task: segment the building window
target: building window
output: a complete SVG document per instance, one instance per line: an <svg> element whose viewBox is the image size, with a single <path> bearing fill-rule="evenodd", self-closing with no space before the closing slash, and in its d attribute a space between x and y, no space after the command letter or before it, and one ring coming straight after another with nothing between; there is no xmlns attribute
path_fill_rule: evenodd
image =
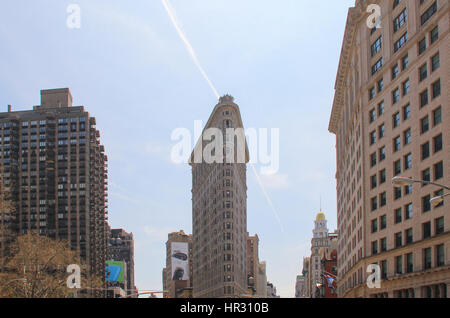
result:
<svg viewBox="0 0 450 318"><path fill-rule="evenodd" d="M392 80L396 79L399 73L399 68L397 63L392 69Z"/></svg>
<svg viewBox="0 0 450 318"><path fill-rule="evenodd" d="M376 233L378 230L378 221L377 219L373 219L371 225L372 225L371 230L372 228L372 233Z"/></svg>
<svg viewBox="0 0 450 318"><path fill-rule="evenodd" d="M402 246L402 233L400 232L395 234L395 248L398 248Z"/></svg>
<svg viewBox="0 0 450 318"><path fill-rule="evenodd" d="M383 115L385 110L384 101L378 104L378 114L379 116Z"/></svg>
<svg viewBox="0 0 450 318"><path fill-rule="evenodd" d="M408 105L404 106L403 109L403 116L404 120L406 120L410 118L411 116L411 107L409 103Z"/></svg>
<svg viewBox="0 0 450 318"><path fill-rule="evenodd" d="M370 145L374 145L372 144L376 143L376 131L374 131L370 133Z"/></svg>
<svg viewBox="0 0 450 318"><path fill-rule="evenodd" d="M434 180L438 180L442 178L443 178L444 174L444 170L443 163L442 161L434 165Z"/></svg>
<svg viewBox="0 0 450 318"><path fill-rule="evenodd" d="M376 120L376 111L377 110L373 109L369 112L369 119L370 123L371 123Z"/></svg>
<svg viewBox="0 0 450 318"><path fill-rule="evenodd" d="M409 58L408 54L402 58L402 70L405 70L409 65Z"/></svg>
<svg viewBox="0 0 450 318"><path fill-rule="evenodd" d="M373 242L372 243L372 255L374 255L378 253L378 243L379 242L375 241Z"/></svg>
<svg viewBox="0 0 450 318"><path fill-rule="evenodd" d="M431 68L432 72L433 72L439 68L440 66L440 54L438 53L432 57L431 60Z"/></svg>
<svg viewBox="0 0 450 318"><path fill-rule="evenodd" d="M441 95L441 83L440 78L439 80L433 83L432 86L432 95L433 99L436 98Z"/></svg>
<svg viewBox="0 0 450 318"><path fill-rule="evenodd" d="M404 158L404 169L406 170L412 168L412 155L411 153L407 155Z"/></svg>
<svg viewBox="0 0 450 318"><path fill-rule="evenodd" d="M444 266L445 264L445 257L444 244L443 244L436 246L436 265L437 267Z"/></svg>
<svg viewBox="0 0 450 318"><path fill-rule="evenodd" d="M443 149L443 145L442 134L439 135L433 138L434 148L434 152L436 153L442 150Z"/></svg>
<svg viewBox="0 0 450 318"><path fill-rule="evenodd" d="M418 52L420 56L426 49L427 47L426 37L423 38L423 39L419 41L418 46Z"/></svg>
<svg viewBox="0 0 450 318"><path fill-rule="evenodd" d="M435 229L436 235L438 235L444 233L444 217L441 217L435 220Z"/></svg>
<svg viewBox="0 0 450 318"><path fill-rule="evenodd" d="M394 52L397 52L400 48L404 46L404 44L407 42L408 36L406 31L394 44Z"/></svg>
<svg viewBox="0 0 450 318"><path fill-rule="evenodd" d="M437 25L431 32L430 35L430 40L431 44L432 44L438 40L439 36L439 30Z"/></svg>
<svg viewBox="0 0 450 318"><path fill-rule="evenodd" d="M413 207L411 202L410 204L406 205L405 208L405 219L407 220L412 218L413 216Z"/></svg>
<svg viewBox="0 0 450 318"><path fill-rule="evenodd" d="M428 195L422 198L422 212L425 213L430 211L431 209L431 202L430 204L431 197L432 196ZM431 226L430 224L430 228L431 230Z"/></svg>
<svg viewBox="0 0 450 318"><path fill-rule="evenodd" d="M379 36L371 46L371 53L372 57L381 50L382 46L382 36Z"/></svg>
<svg viewBox="0 0 450 318"><path fill-rule="evenodd" d="M386 192L385 192L381 194L380 197L380 207L382 207L386 205Z"/></svg>
<svg viewBox="0 0 450 318"><path fill-rule="evenodd" d="M374 75L376 73L382 68L383 64L383 60L381 57L372 67L372 75Z"/></svg>
<svg viewBox="0 0 450 318"><path fill-rule="evenodd" d="M400 174L401 172L401 162L400 160L396 160L398 161L394 162L394 174L395 176Z"/></svg>
<svg viewBox="0 0 450 318"><path fill-rule="evenodd" d="M387 217L388 216L384 215L380 217L380 230L382 230L386 228L387 226Z"/></svg>
<svg viewBox="0 0 450 318"><path fill-rule="evenodd" d="M381 252L386 252L387 250L387 240L388 239L384 238L380 240L381 250Z"/></svg>
<svg viewBox="0 0 450 318"><path fill-rule="evenodd" d="M410 81L409 79L402 84L403 90L403 96L407 95L410 91Z"/></svg>
<svg viewBox="0 0 450 318"><path fill-rule="evenodd" d="M405 244L409 244L413 243L413 229L411 228L405 231L406 240Z"/></svg>
<svg viewBox="0 0 450 318"><path fill-rule="evenodd" d="M371 189L373 189L377 187L377 177L378 176L374 175L372 176L371 177Z"/></svg>
<svg viewBox="0 0 450 318"><path fill-rule="evenodd" d="M404 132L404 144L407 145L411 143L412 138L411 129L409 129Z"/></svg>
<svg viewBox="0 0 450 318"><path fill-rule="evenodd" d="M429 117L427 116L421 119L421 132L422 134L428 131L429 129Z"/></svg>
<svg viewBox="0 0 450 318"><path fill-rule="evenodd" d="M423 230L423 239L427 239L427 238L431 237L431 222L427 222L422 224Z"/></svg>
<svg viewBox="0 0 450 318"><path fill-rule="evenodd" d="M379 139L382 139L385 135L385 126L383 123L380 127L379 125Z"/></svg>
<svg viewBox="0 0 450 318"><path fill-rule="evenodd" d="M421 93L420 94L420 106L423 107L428 104L428 89L427 89Z"/></svg>
<svg viewBox="0 0 450 318"><path fill-rule="evenodd" d="M429 168L427 170L426 168L423 172L422 170L422 180L427 181L431 181L431 172Z"/></svg>
<svg viewBox="0 0 450 318"><path fill-rule="evenodd" d="M423 256L424 266L423 266L425 270L428 269L430 269L432 266L432 250L431 248L427 248L423 250Z"/></svg>
<svg viewBox="0 0 450 318"><path fill-rule="evenodd" d="M412 193L412 185L407 185L404 187L405 191L405 195L408 195Z"/></svg>
<svg viewBox="0 0 450 318"><path fill-rule="evenodd" d="M427 159L430 155L430 147L429 142L426 143L421 146L421 152L422 160L423 160Z"/></svg>
<svg viewBox="0 0 450 318"><path fill-rule="evenodd" d="M375 87L372 87L369 91L369 100L372 100L375 96L376 90L375 92Z"/></svg>
<svg viewBox="0 0 450 318"><path fill-rule="evenodd" d="M400 124L400 113L397 112L397 113L393 115L393 128L395 128L399 126Z"/></svg>
<svg viewBox="0 0 450 318"><path fill-rule="evenodd" d="M407 12L406 8L394 19L393 24L394 22L394 32L397 32L407 21Z"/></svg>
<svg viewBox="0 0 450 318"><path fill-rule="evenodd" d="M399 88L396 88L392 93L392 103L395 104L399 101L400 97L400 95Z"/></svg>
<svg viewBox="0 0 450 318"><path fill-rule="evenodd" d="M442 109L443 108L439 107L437 109L433 111L433 125L436 126L442 122Z"/></svg>
<svg viewBox="0 0 450 318"><path fill-rule="evenodd" d="M395 210L395 224L398 224L402 222L402 212L401 208L399 208Z"/></svg>
<svg viewBox="0 0 450 318"><path fill-rule="evenodd" d="M406 272L409 273L413 273L414 269L413 253L410 253L406 255Z"/></svg>
<svg viewBox="0 0 450 318"><path fill-rule="evenodd" d="M384 168L379 174L380 184L382 184L386 182L386 171Z"/></svg>
<svg viewBox="0 0 450 318"><path fill-rule="evenodd" d="M374 211L378 209L378 197L375 197L371 199L371 207L372 211Z"/></svg>
<svg viewBox="0 0 450 318"><path fill-rule="evenodd" d="M421 25L424 25L437 11L437 2L435 1L421 16Z"/></svg>
<svg viewBox="0 0 450 318"><path fill-rule="evenodd" d="M427 78L428 75L427 70L427 63L426 63L420 67L419 70L419 77L420 81L422 81Z"/></svg>
<svg viewBox="0 0 450 318"><path fill-rule="evenodd" d="M401 274L403 273L403 269L402 269L403 267L402 258L403 260L402 256L398 256L395 258L395 262L396 266L395 265L396 270L396 274Z"/></svg>
<svg viewBox="0 0 450 318"><path fill-rule="evenodd" d="M371 154L371 161L370 159L371 163L371 167L374 167L377 163L377 155L378 154L375 153Z"/></svg>
<svg viewBox="0 0 450 318"><path fill-rule="evenodd" d="M385 260L384 259L381 263L381 275L382 279L386 279L387 277L387 261Z"/></svg>
<svg viewBox="0 0 450 318"><path fill-rule="evenodd" d="M381 92L383 90L384 86L384 80L382 77L377 83L378 92Z"/></svg>
<svg viewBox="0 0 450 318"><path fill-rule="evenodd" d="M396 152L400 150L401 148L401 137L399 136L395 138L394 141L394 152Z"/></svg>

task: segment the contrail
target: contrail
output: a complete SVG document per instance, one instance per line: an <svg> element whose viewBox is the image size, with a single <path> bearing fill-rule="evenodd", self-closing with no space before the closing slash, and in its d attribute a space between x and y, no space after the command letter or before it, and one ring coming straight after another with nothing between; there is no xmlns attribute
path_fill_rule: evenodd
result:
<svg viewBox="0 0 450 318"><path fill-rule="evenodd" d="M265 189L263 184L253 164L251 162L250 165L254 173L258 183L268 203L271 208L278 223L282 232L284 233L284 228L279 217L278 213L277 213L271 200Z"/></svg>
<svg viewBox="0 0 450 318"><path fill-rule="evenodd" d="M171 6L169 0L161 0L164 7L166 11L178 34L184 43L188 52L195 64L210 87L217 99L220 97L216 89L208 77L201 65L192 46L177 21L175 10ZM255 168L253 164L250 164L255 175L258 183L267 201L273 212L276 219L280 226L281 231L284 232L284 229L278 214L275 209L271 200L265 189Z"/></svg>
<svg viewBox="0 0 450 318"><path fill-rule="evenodd" d="M182 30L177 21L176 15L174 10L171 6L168 0L161 0L169 17L175 28L178 34L184 43L195 64L208 84L212 90L217 99L219 99L219 95L216 89L208 77L201 65L191 44Z"/></svg>

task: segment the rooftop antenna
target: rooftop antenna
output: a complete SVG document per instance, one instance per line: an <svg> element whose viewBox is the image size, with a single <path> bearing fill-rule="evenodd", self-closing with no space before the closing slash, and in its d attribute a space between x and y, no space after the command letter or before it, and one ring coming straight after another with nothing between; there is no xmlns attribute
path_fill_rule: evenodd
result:
<svg viewBox="0 0 450 318"><path fill-rule="evenodd" d="M321 199L321 195L320 198L320 211L322 211Z"/></svg>

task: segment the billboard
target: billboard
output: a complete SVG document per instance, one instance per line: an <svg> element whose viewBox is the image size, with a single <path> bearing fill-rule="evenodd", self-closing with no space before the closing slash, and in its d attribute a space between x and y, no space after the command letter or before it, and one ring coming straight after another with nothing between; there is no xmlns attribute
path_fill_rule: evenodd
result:
<svg viewBox="0 0 450 318"><path fill-rule="evenodd" d="M116 282L123 283L124 279L124 263L120 261L116 261L108 260L106 262L106 267L107 279L105 279L109 282Z"/></svg>
<svg viewBox="0 0 450 318"><path fill-rule="evenodd" d="M171 249L172 280L176 281L183 280L189 280L189 265L188 254L188 243L180 242L172 242Z"/></svg>

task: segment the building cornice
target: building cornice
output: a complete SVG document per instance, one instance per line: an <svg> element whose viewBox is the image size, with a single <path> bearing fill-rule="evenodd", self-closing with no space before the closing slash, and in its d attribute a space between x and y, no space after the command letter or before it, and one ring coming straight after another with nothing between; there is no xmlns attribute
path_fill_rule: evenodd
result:
<svg viewBox="0 0 450 318"><path fill-rule="evenodd" d="M344 99L344 92L346 77L351 57L351 50L353 46L355 37L357 22L360 10L356 8L349 8L347 18L345 31L341 51L337 74L335 84L335 93L329 125L329 131L335 134L337 133L338 125L341 115Z"/></svg>

